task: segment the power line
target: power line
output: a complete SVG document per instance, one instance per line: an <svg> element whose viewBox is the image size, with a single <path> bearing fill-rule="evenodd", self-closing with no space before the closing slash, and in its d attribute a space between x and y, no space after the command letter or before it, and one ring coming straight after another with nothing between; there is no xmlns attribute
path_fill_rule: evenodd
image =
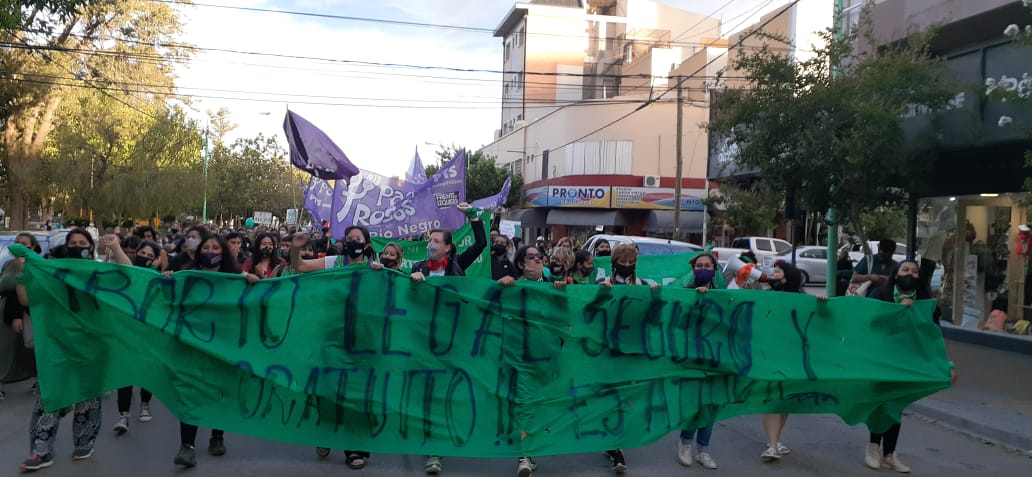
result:
<svg viewBox="0 0 1032 477"><path fill-rule="evenodd" d="M786 5L782 10L760 25L756 28L741 37L735 44L700 67L690 75L680 78L676 85L667 89L654 99L647 100L642 105L612 121L588 133L557 147L551 148L547 150L556 150L564 148L569 145L575 143L601 131L621 121L661 99L664 95L677 88L686 80L693 77L700 72L706 69L718 59L739 46L747 39L761 30L767 25L782 15L801 1L799 0L793 0L790 4Z"/></svg>
<svg viewBox="0 0 1032 477"><path fill-rule="evenodd" d="M729 0L715 11L708 16L704 17L684 31L679 35L672 40L671 41L672 43L677 41L682 37L686 35L696 27L702 24L705 20L714 18L712 17L727 7L737 0ZM723 22L718 21L718 25ZM709 29L704 31L709 31Z"/></svg>

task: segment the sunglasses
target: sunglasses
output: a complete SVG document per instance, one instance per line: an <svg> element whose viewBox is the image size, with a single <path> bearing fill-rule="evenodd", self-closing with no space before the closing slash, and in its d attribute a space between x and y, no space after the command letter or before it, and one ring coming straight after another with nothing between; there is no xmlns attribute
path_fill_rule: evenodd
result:
<svg viewBox="0 0 1032 477"><path fill-rule="evenodd" d="M525 258L527 260L535 260L533 259L539 260L543 260L545 255L541 254L527 254Z"/></svg>

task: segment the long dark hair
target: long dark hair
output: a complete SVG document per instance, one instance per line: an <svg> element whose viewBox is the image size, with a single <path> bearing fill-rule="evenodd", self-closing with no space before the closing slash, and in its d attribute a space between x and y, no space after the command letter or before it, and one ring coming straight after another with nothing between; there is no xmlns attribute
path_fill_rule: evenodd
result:
<svg viewBox="0 0 1032 477"><path fill-rule="evenodd" d="M25 237L29 239L31 249L38 254L42 252L41 247L38 241L34 235L26 232L21 233L17 234L16 239L23 237Z"/></svg>
<svg viewBox="0 0 1032 477"><path fill-rule="evenodd" d="M235 257L232 255L226 242L223 238L217 235L209 235L205 238L203 238L195 251L193 268L196 270L204 270L200 262L201 250L208 241L215 240L220 246L222 251L221 256L222 258L217 271L225 273L240 273Z"/></svg>
<svg viewBox="0 0 1032 477"><path fill-rule="evenodd" d="M519 271L521 276L524 271L524 263L529 250L532 248L537 250L539 255L544 255L544 253L541 248L540 248L535 245L527 245L519 248L516 252L514 256L514 264Z"/></svg>
<svg viewBox="0 0 1032 477"><path fill-rule="evenodd" d="M918 284L915 290L917 300L929 299L931 297L930 290L930 281L926 283L921 272L921 266L916 260L903 260L894 268L885 285L880 292L882 299L888 301L892 301L894 296L894 290L896 286L898 272L901 266L906 263L914 264L919 270Z"/></svg>
<svg viewBox="0 0 1032 477"><path fill-rule="evenodd" d="M772 289L779 291L800 293L803 292L802 285L803 285L802 274L798 268L789 262L783 260L779 260L774 263L774 267L781 269L785 276L785 283L779 287L775 287L772 283Z"/></svg>
<svg viewBox="0 0 1032 477"><path fill-rule="evenodd" d="M348 234L353 230L359 230L363 235L365 242L365 247L362 254L365 258L367 262L374 260L374 252L371 241L371 235L369 231L365 226L353 225L346 228L342 240L342 242L346 243ZM346 258L348 256L344 254Z"/></svg>

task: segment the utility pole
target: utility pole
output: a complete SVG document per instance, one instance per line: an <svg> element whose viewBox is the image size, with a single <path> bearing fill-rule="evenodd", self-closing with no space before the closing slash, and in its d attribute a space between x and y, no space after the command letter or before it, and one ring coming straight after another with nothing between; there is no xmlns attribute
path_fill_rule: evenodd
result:
<svg viewBox="0 0 1032 477"><path fill-rule="evenodd" d="M209 160L208 151L208 142L209 128L206 127L204 139L202 144L204 148L202 152L204 164L203 163L204 185L202 216L202 224L207 223L207 195L208 173L208 164Z"/></svg>
<svg viewBox="0 0 1032 477"><path fill-rule="evenodd" d="M834 297L836 293L837 275L837 255L838 235L837 212L833 207L828 210L827 216L828 226L827 249L826 288L825 293L827 297ZM836 0L833 20L834 22L833 29L835 41L840 39L842 32L842 23L843 0ZM838 65L832 65L832 79L839 75Z"/></svg>
<svg viewBox="0 0 1032 477"><path fill-rule="evenodd" d="M683 137L682 133L683 123L683 91L682 86L683 80L683 76L677 76L676 90L677 94L677 98L676 105L677 109L676 120L676 138L675 142L676 146L676 178L674 190L674 223L673 240L679 240L680 236L680 218L682 190L683 160Z"/></svg>

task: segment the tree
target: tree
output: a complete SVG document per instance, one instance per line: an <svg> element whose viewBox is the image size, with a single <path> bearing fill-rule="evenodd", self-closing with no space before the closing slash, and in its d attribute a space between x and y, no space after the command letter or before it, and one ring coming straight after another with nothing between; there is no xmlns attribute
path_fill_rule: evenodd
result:
<svg viewBox="0 0 1032 477"><path fill-rule="evenodd" d="M252 216L254 211L266 211L281 214L296 204L296 196L299 192L300 175L295 172L288 162L287 153L273 138L259 135L254 138L239 139L228 146L218 144L212 153L209 165L209 202L213 214L228 218Z"/></svg>
<svg viewBox="0 0 1032 477"><path fill-rule="evenodd" d="M39 18L40 11L47 12L51 15L63 20L72 14L81 7L95 2L87 0L27 0L18 2L12 1L6 1L0 2L0 30L14 30L34 26L38 26L38 22L43 22L46 18Z"/></svg>
<svg viewBox="0 0 1032 477"><path fill-rule="evenodd" d="M739 147L735 162L741 170L756 170L768 189L795 194L799 207L808 210L839 209L840 221L861 232L860 219L865 212L881 207L901 205L928 163L912 148L906 148L902 121L918 112L932 114L944 110L955 91L943 61L931 57L927 47L930 35L911 35L907 44L890 46L873 53L854 53L852 47L857 37L850 35L836 39L831 32L822 34L828 46L816 49L814 58L796 62L768 45L740 56L733 66L744 74L747 82L740 87L728 88L712 106L717 109L709 130ZM769 41L785 41L766 34Z"/></svg>
<svg viewBox="0 0 1032 477"><path fill-rule="evenodd" d="M759 235L765 235L776 226L778 215L782 212L783 194L768 189L763 183L745 184L735 184L731 182L726 182L721 184L719 195L713 195L706 199L708 205L714 212L714 221L734 228L736 236Z"/></svg>
<svg viewBox="0 0 1032 477"><path fill-rule="evenodd" d="M509 175L508 171L496 166L495 158L485 155L482 150L471 153L467 150L467 170L466 197L469 202L497 194L503 186L506 179ZM426 166L427 177L431 177L444 164L452 159L462 148L453 145L449 146L441 146L437 152L438 164L433 164ZM505 207L511 207L519 202L523 183L522 177L517 174L512 177L509 194L505 202Z"/></svg>
<svg viewBox="0 0 1032 477"><path fill-rule="evenodd" d="M156 98L173 94L172 63L188 57L188 47L172 43L181 30L177 13L170 4L143 0L115 0L106 2L36 1L27 9L21 9L19 30L0 30L0 60L11 73L0 81L0 118L4 126L2 168L6 173L6 197L14 228L23 228L27 219L28 206L46 197L48 186L40 180L40 163L51 133L69 119L61 105L83 90L92 90L141 113L157 116L165 114Z"/></svg>

